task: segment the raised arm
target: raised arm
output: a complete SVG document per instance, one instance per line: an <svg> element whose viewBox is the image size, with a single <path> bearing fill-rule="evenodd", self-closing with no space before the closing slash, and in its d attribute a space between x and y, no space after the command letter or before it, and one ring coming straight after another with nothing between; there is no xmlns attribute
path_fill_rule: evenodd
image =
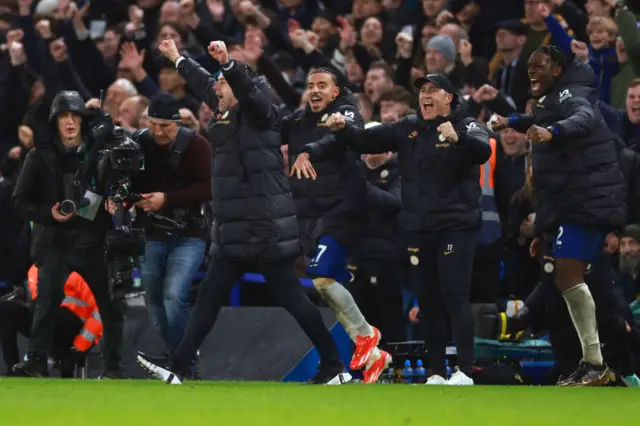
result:
<svg viewBox="0 0 640 426"><path fill-rule="evenodd" d="M184 78L188 85L200 100L204 101L212 110L216 110L218 105L218 99L215 94L214 86L217 79L208 72L196 62L192 59L181 56L173 40L163 40L158 47L160 51L164 56L175 64L180 75Z"/></svg>
<svg viewBox="0 0 640 426"><path fill-rule="evenodd" d="M268 93L269 89L264 77L253 78L249 75L247 66L236 61L229 57L225 43L220 41L215 41L210 44L208 49L211 56L221 64L223 74L239 104L243 107L243 115L246 115L251 121L265 125L269 128L278 119L279 113L274 101L273 95Z"/></svg>
<svg viewBox="0 0 640 426"><path fill-rule="evenodd" d="M494 132L498 132L507 128L512 128L521 133L525 133L535 122L535 117L531 114L512 114L507 117L504 117L494 114L491 118L488 124L489 130Z"/></svg>
<svg viewBox="0 0 640 426"><path fill-rule="evenodd" d="M535 124L535 118L533 114L512 114L507 117L508 123L508 127L512 128L521 133L525 133L531 126Z"/></svg>
<svg viewBox="0 0 640 426"><path fill-rule="evenodd" d="M316 155L321 156L322 152L333 144L340 144L347 147L352 151L361 154L369 153L373 154L397 151L397 145L395 135L399 126L403 126L406 120L394 123L388 123L373 127L367 130L359 128L355 125L352 117L338 113L334 113L326 121L327 127L334 132L334 138L324 138L316 142L305 145L303 152L308 152L313 160Z"/></svg>
<svg viewBox="0 0 640 426"><path fill-rule="evenodd" d="M556 17L550 14L545 17L545 22L554 39L557 43L559 47L563 49L570 56L572 52L571 47L571 41L574 39L568 33L562 26Z"/></svg>
<svg viewBox="0 0 640 426"><path fill-rule="evenodd" d="M489 141L489 137L488 132L474 119L470 118L463 121L456 130L458 137L458 143L461 148L466 149L469 153L469 157L474 164L480 165L485 163L491 156L491 147Z"/></svg>

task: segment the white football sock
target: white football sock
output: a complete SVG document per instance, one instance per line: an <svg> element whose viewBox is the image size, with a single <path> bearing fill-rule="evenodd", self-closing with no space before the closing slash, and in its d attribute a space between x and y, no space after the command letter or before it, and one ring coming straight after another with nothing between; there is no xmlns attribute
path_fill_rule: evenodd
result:
<svg viewBox="0 0 640 426"><path fill-rule="evenodd" d="M593 365L599 366L603 364L603 359L600 347L596 316L596 309L594 301L587 285L582 283L565 291L562 295L567 305L573 323L582 346L583 356L583 361L587 362Z"/></svg>
<svg viewBox="0 0 640 426"><path fill-rule="evenodd" d="M316 288L328 304L333 310L336 315L337 319L342 325L351 339L355 342L357 336L370 336L374 334L373 328L369 325L356 304L351 294L340 284L336 282L332 282L324 285L316 285Z"/></svg>

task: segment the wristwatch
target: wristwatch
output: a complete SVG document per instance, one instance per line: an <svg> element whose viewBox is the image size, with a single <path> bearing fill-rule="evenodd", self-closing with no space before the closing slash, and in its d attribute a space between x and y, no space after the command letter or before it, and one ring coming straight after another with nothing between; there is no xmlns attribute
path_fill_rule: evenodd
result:
<svg viewBox="0 0 640 426"><path fill-rule="evenodd" d="M549 126L545 128L552 134L552 138L555 138L558 134L558 129L557 127L552 125L553 126Z"/></svg>

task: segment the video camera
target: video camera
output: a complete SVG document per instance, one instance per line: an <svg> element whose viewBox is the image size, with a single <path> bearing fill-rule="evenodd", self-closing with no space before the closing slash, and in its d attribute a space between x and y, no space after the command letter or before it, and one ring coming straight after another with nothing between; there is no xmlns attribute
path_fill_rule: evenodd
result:
<svg viewBox="0 0 640 426"><path fill-rule="evenodd" d="M119 138L122 142L112 148L103 150L98 165L98 175L105 186L105 197L115 204L114 229L108 231L106 242L106 257L109 270L109 276L111 295L113 299L124 299L125 295L133 290L132 269L139 265L139 257L144 254L145 244L145 236L144 229L134 229L134 216L130 212L131 207L143 198L139 194L133 193L131 179L133 175L144 169L144 154L140 146L129 138Z"/></svg>

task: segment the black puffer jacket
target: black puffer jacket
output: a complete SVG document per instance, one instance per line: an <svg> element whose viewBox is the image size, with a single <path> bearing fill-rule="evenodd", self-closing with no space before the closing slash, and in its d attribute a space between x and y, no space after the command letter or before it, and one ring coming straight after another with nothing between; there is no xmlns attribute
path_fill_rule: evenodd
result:
<svg viewBox="0 0 640 426"><path fill-rule="evenodd" d="M465 101L456 95L452 104L451 115L433 120L423 120L420 114L410 116L398 122L385 124L366 130L361 130L352 125L347 125L343 131L335 133L335 140L329 138L307 145L304 150L310 153L312 159L322 158L336 146L347 146L357 153L378 153L397 151L402 182L402 197L403 207L399 219L403 232L416 233L478 229L481 223L481 212L479 206L481 191L479 182L480 166L488 160L491 154L488 134L476 120L467 116ZM447 121L451 122L460 138L457 143L440 142L437 127Z"/></svg>
<svg viewBox="0 0 640 426"><path fill-rule="evenodd" d="M209 124L209 136L215 151L212 186L215 221L212 246L223 259L230 261L272 262L295 257L299 254L298 232L294 201L284 169L284 161L280 147L281 143L279 110L272 101L273 97L262 77L251 78L243 64L235 63L224 75L238 101L237 105L222 114L216 110ZM215 82L212 76L190 58L179 62L178 70L192 88L211 104L214 97L212 86Z"/></svg>
<svg viewBox="0 0 640 426"><path fill-rule="evenodd" d="M356 254L357 260L370 259L375 259L387 261L397 260L400 254L398 240L398 227L397 216L402 207L401 196L401 180L398 160L395 155L386 163L375 169L367 169L367 183L365 199L365 213L362 220L362 226Z"/></svg>
<svg viewBox="0 0 640 426"><path fill-rule="evenodd" d="M536 233L555 230L559 225L567 223L605 229L612 229L623 225L626 219L624 179L619 166L615 135L609 130L597 105L598 97L592 86L594 75L590 66L575 60L560 77L549 93L534 104L533 115L518 116L513 124L517 131L525 131L533 124L543 127L555 126L558 133L549 143L533 143L533 178L539 205L536 220Z"/></svg>
<svg viewBox="0 0 640 426"><path fill-rule="evenodd" d="M356 236L360 216L362 212L362 199L364 195L365 183L364 166L356 154L346 149L339 148L327 154L322 160L311 161L318 175L316 180L302 179L292 176L290 180L293 194L296 201L297 214L300 222L300 229L303 248L306 253L315 251L317 238L325 234L329 235L345 246L352 244ZM341 94L326 109L318 113L312 112L309 107L297 111L285 119L283 126L283 145L288 145L289 164L293 164L306 144L320 139L332 133L323 125L330 114L340 112L347 117L359 128L363 128L363 120L358 110L357 101L348 89L342 87Z"/></svg>
<svg viewBox="0 0 640 426"><path fill-rule="evenodd" d="M91 221L75 216L65 223L56 222L51 211L53 206L71 195L69 188L65 188L63 175L75 172L86 156L92 156L95 143L91 137L85 136L83 149L79 152L67 152L58 137L56 117L61 113L71 111L83 114L82 135L88 135L87 124L89 117L81 97L75 92L60 92L52 102L49 121L52 136L40 143L36 143L36 147L30 150L23 165L13 193L13 197L16 211L21 218L34 223L33 234L31 241L31 256L34 263L40 264L52 246L64 245L78 249L91 246L101 246L109 223L109 217L105 210L100 208L95 219ZM86 173L80 177L81 187L89 189L92 182L100 184L93 179L95 169L87 169Z"/></svg>

